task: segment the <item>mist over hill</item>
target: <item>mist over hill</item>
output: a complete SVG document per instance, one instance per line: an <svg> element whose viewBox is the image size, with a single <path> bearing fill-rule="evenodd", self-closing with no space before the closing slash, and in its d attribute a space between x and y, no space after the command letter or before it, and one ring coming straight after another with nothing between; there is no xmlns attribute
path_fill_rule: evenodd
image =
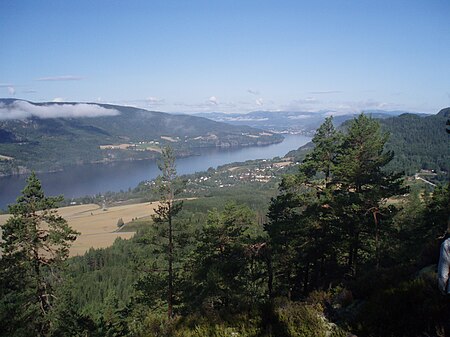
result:
<svg viewBox="0 0 450 337"><path fill-rule="evenodd" d="M43 171L59 170L69 165L124 160L152 159L158 156L161 146L170 143L180 156L195 154L194 149L200 147L220 147L265 145L282 141L282 136L250 127L230 125L195 116L170 114L126 106L70 102L71 103L34 103L27 101L11 99L0 99L0 174L24 173L32 169Z"/></svg>

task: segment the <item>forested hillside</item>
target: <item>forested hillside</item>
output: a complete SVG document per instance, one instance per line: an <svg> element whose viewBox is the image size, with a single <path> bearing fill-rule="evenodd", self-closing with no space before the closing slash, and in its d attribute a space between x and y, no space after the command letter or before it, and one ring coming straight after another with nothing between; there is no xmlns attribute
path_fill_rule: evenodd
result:
<svg viewBox="0 0 450 337"><path fill-rule="evenodd" d="M41 218L37 209L48 209L53 201L45 198L33 175L24 194L10 210L13 216L4 227L0 275L0 334L6 336L189 336L347 336L352 333L358 336L447 336L450 332L448 299L438 292L435 270L441 242L450 218L450 185L440 185L431 193L404 180L404 176L385 169L396 156L385 148L389 138L377 120L361 114L340 131L334 127L330 117L316 131L312 148L292 173L284 176L276 194L266 206L252 202L252 194L247 194L243 203L239 190L228 196L211 203L207 197L183 202L180 197L185 191L186 182L177 177L173 153L165 149L160 166L162 176L152 185L161 202L152 218L139 224L137 233L132 240L119 240L110 248L90 251L83 256L67 259L67 251L59 250L58 259L40 259L33 253L37 247L46 247L47 238L57 239L54 245L66 247L74 234L61 231L65 224L62 218ZM15 237L32 236L34 245L21 247ZM268 209L267 218L262 220L255 213L264 208ZM55 226L47 228L40 223L55 220Z"/></svg>
<svg viewBox="0 0 450 337"><path fill-rule="evenodd" d="M74 103L33 103L20 100L2 99L0 103L0 174L22 173L32 169L42 171L60 170L66 166L86 163L125 160L149 159L158 157L161 147L165 144L171 144L180 156L193 154L196 147L207 147L254 146L274 143L282 141L282 136L244 126L234 126L188 115L176 115L117 105Z"/></svg>
<svg viewBox="0 0 450 337"><path fill-rule="evenodd" d="M449 118L450 112L450 108L446 108L441 110L437 115L427 115L405 114L398 116L388 118L378 119L383 131L389 133L389 138L386 144L386 150L392 151L395 154L392 160L385 168L395 172L403 172L407 175L414 175L422 170L435 171L438 180L444 181L449 179L448 173L450 170L450 139L446 130L446 123ZM302 160L308 152L312 149L313 144L309 143L297 150L289 152L286 156ZM342 126L343 130L348 127L349 123L344 123Z"/></svg>
<svg viewBox="0 0 450 337"><path fill-rule="evenodd" d="M438 114L429 116L419 116L411 114L404 114L400 116L381 120L382 129L392 134L387 144L387 149L394 151L395 155L388 168L403 170L408 174L413 174L422 169L450 172L450 139L445 127L447 121L450 117L450 108L446 108L441 110Z"/></svg>

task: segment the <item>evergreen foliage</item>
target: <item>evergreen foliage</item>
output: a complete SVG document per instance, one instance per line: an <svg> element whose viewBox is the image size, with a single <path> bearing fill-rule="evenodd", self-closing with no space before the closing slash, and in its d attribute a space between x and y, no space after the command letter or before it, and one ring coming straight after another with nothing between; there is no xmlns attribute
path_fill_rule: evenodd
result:
<svg viewBox="0 0 450 337"><path fill-rule="evenodd" d="M325 120L313 139L314 149L305 159L298 174L286 177L280 186L280 195L272 201L269 216L270 221L266 226L273 252L275 279L279 292L292 298L297 299L314 289L338 282L346 275L355 277L360 266L364 264L379 266L380 262L382 237L388 235L390 221L395 212L394 207L386 205L386 199L404 193L401 176L387 173L381 169L392 159L392 154L383 150L388 136L380 132L379 122L362 114L350 123L347 134L341 135L334 129L330 119Z"/></svg>
<svg viewBox="0 0 450 337"><path fill-rule="evenodd" d="M247 307L251 307L262 301L267 292L264 285L265 271L265 263L262 257L266 246L265 242L261 242L261 231L255 222L255 216L248 207L237 206L236 204L227 204L223 212L213 211L209 213L207 224L196 236L196 246L188 263L186 284L187 288L185 301L190 309L199 308L204 311L233 311Z"/></svg>
<svg viewBox="0 0 450 337"><path fill-rule="evenodd" d="M391 134L389 141L386 145L387 149L394 152L395 156L387 167L388 169L398 171L403 171L410 176L422 169L427 170L435 170L438 174L444 170L443 177L448 179L447 173L450 171L450 138L447 133L445 125L449 117L449 108L441 110L438 114L429 116L419 116L411 114L406 114L396 117L380 120L383 129Z"/></svg>
<svg viewBox="0 0 450 337"><path fill-rule="evenodd" d="M60 271L63 262L67 259L70 243L76 239L77 232L73 231L55 209L56 205L63 198L46 197L36 176L33 172L27 179L27 184L18 198L17 203L9 207L10 217L2 228L1 257L0 315L2 334L11 336L32 335L46 335L51 328L50 313L58 300L55 296L55 288L60 280Z"/></svg>
<svg viewBox="0 0 450 337"><path fill-rule="evenodd" d="M177 271L180 248L185 244L187 238L183 232L183 224L175 222L175 218L182 208L182 201L177 200L176 197L181 191L182 182L177 176L174 153L172 147L165 147L162 151L162 157L158 164L161 174L156 181L156 188L159 192L160 198L159 202L152 217L154 224L154 231L149 231L155 235L147 239L146 242L150 246L155 257L148 269L148 273L137 283L137 287L142 293L148 303L156 303L160 301L167 303L167 314L170 320L173 317L177 291L176 286L178 271ZM159 289L159 291L151 290L148 287Z"/></svg>

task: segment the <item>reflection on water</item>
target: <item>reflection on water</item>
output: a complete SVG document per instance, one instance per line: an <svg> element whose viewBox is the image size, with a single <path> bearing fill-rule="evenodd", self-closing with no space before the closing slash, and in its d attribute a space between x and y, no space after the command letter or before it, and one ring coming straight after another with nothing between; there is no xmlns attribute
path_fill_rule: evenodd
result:
<svg viewBox="0 0 450 337"><path fill-rule="evenodd" d="M67 198L72 198L111 191L127 190L134 187L143 180L155 178L159 173L155 160L146 160L144 161L120 162L105 164L92 164L73 167L61 172L37 174L43 186L46 195L63 195ZM210 167L216 168L218 166L230 163L256 159L268 159L278 156L283 156L288 152L307 143L311 138L298 135L288 135L282 143L265 146L233 149L201 149L201 155L185 158L181 158L176 161L178 174L184 174L207 170ZM0 209L4 209L8 203L13 203L25 185L26 176L0 177Z"/></svg>

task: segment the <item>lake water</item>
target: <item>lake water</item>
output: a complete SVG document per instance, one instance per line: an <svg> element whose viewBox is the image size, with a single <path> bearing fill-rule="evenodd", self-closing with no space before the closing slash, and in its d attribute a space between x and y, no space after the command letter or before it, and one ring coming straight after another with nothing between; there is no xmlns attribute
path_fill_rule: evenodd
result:
<svg viewBox="0 0 450 337"><path fill-rule="evenodd" d="M46 195L63 195L67 198L73 198L101 193L109 191L118 191L136 187L139 182L155 178L159 173L155 160L146 160L144 161L120 162L105 164L93 164L71 167L61 172L51 173L41 173L37 175L41 182ZM206 170L211 167L215 168L218 166L230 163L256 159L270 159L277 156L283 156L290 151L296 149L310 141L310 137L298 135L286 135L284 141L280 143L266 146L224 149L212 148L200 150L202 155L177 159L176 164L178 174L187 174ZM21 190L24 188L26 176L11 176L9 177L0 177L0 209L6 209L7 204L14 203Z"/></svg>

